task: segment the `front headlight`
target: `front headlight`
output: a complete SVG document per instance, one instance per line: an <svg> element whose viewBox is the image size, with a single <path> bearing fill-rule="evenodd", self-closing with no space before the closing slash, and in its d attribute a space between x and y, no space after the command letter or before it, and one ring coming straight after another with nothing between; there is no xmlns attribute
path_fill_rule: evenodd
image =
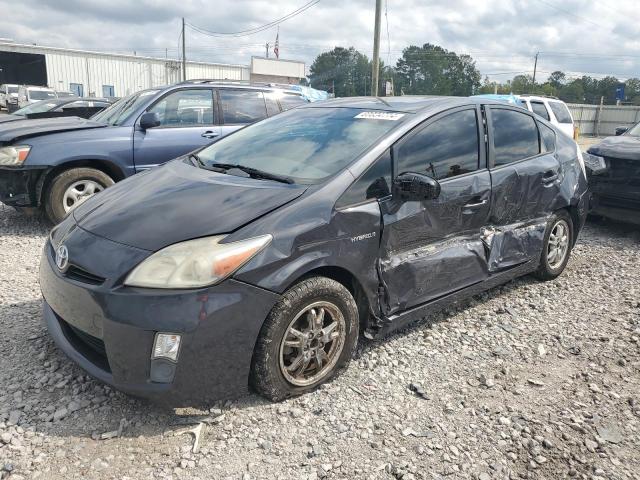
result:
<svg viewBox="0 0 640 480"><path fill-rule="evenodd" d="M29 146L10 146L0 148L0 165L11 166L15 166L22 165L26 159L30 151L31 147Z"/></svg>
<svg viewBox="0 0 640 480"><path fill-rule="evenodd" d="M153 288L195 288L207 286L220 282L232 274L270 243L272 239L272 235L265 235L245 240L223 244L219 243L226 237L217 236L191 240L172 245L155 253L141 263L129 274L124 283L129 286Z"/></svg>

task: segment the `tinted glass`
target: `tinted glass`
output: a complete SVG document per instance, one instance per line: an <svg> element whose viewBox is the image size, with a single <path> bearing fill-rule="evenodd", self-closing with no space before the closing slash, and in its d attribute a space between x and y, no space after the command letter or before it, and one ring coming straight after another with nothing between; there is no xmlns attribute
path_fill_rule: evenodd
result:
<svg viewBox="0 0 640 480"><path fill-rule="evenodd" d="M392 170L391 156L388 150L384 155L377 159L375 163L351 185L340 198L335 207L344 207L357 204L362 203L370 199L382 198L391 194Z"/></svg>
<svg viewBox="0 0 640 480"><path fill-rule="evenodd" d="M559 123L573 124L570 113L568 109L564 103L550 101L549 105Z"/></svg>
<svg viewBox="0 0 640 480"><path fill-rule="evenodd" d="M213 109L213 91L209 89L194 89L192 90L180 90L166 96L152 107L149 112L157 113L161 123L160 127L179 127L205 125L212 125L214 120Z"/></svg>
<svg viewBox="0 0 640 480"><path fill-rule="evenodd" d="M398 173L413 172L425 174L437 179L448 178L478 170L479 161L479 146L477 122L475 110L466 110L450 114L434 122L416 133L400 144L397 151L398 159Z"/></svg>
<svg viewBox="0 0 640 480"><path fill-rule="evenodd" d="M110 125L121 125L130 115L149 101L151 97L157 94L160 90L146 90L121 99L113 104L108 108L98 113L92 117L92 120L104 123Z"/></svg>
<svg viewBox="0 0 640 480"><path fill-rule="evenodd" d="M535 121L531 116L516 111L500 109L492 109L491 113L493 125L493 135L496 166L503 165L526 158L537 155L540 151L538 137L538 133Z"/></svg>
<svg viewBox="0 0 640 480"><path fill-rule="evenodd" d="M267 114L263 92L255 91L239 91L220 89L220 94L221 104L223 112L223 122L226 124L242 124L251 123L266 118Z"/></svg>
<svg viewBox="0 0 640 480"><path fill-rule="evenodd" d="M33 103L15 111L13 114L23 116L34 113L40 113L47 112L55 108L58 104L58 103L46 100Z"/></svg>
<svg viewBox="0 0 640 480"><path fill-rule="evenodd" d="M388 132L400 123L405 114L396 114L392 120L376 117L358 109L342 108L303 108L288 111L237 131L219 140L199 153L200 158L208 165L213 166L217 163L233 163L260 169L271 173L288 176L301 183L315 183L336 173L350 164Z"/></svg>
<svg viewBox="0 0 640 480"><path fill-rule="evenodd" d="M555 140L556 142L555 132L550 128L540 123L538 124L541 138L542 150L544 152L551 152L555 151Z"/></svg>
<svg viewBox="0 0 640 480"><path fill-rule="evenodd" d="M285 94L279 98L281 106L283 110L287 110L308 103L302 96L293 94Z"/></svg>
<svg viewBox="0 0 640 480"><path fill-rule="evenodd" d="M549 114L545 105L541 102L531 102L532 111L536 114L547 120L550 120Z"/></svg>
<svg viewBox="0 0 640 480"><path fill-rule="evenodd" d="M77 101L65 104L60 107L60 110L64 109L77 108L84 108L89 106L89 102L87 101Z"/></svg>
<svg viewBox="0 0 640 480"><path fill-rule="evenodd" d="M17 93L18 91L18 87L16 86L9 86L8 88L8 92L6 93Z"/></svg>
<svg viewBox="0 0 640 480"><path fill-rule="evenodd" d="M43 100L47 99L56 98L56 94L52 91L42 90L29 90L29 98L32 100Z"/></svg>

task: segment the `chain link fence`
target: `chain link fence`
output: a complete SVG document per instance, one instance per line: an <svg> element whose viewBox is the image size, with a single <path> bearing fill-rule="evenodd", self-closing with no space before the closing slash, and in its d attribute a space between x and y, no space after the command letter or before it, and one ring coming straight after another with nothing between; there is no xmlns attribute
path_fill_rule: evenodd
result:
<svg viewBox="0 0 640 480"><path fill-rule="evenodd" d="M619 126L624 126L629 127L640 122L640 106L589 105L581 104L567 104L574 119L575 126L579 128L580 135L595 136L610 136L615 134L615 128Z"/></svg>

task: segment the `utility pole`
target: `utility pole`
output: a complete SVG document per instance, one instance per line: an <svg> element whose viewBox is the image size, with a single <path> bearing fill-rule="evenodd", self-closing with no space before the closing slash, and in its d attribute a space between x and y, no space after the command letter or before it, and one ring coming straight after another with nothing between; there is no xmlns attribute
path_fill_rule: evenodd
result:
<svg viewBox="0 0 640 480"><path fill-rule="evenodd" d="M533 88L535 88L536 82L537 63L538 61L539 52L537 52L535 56L534 66L533 75Z"/></svg>
<svg viewBox="0 0 640 480"><path fill-rule="evenodd" d="M183 16L182 21L182 73L183 81L187 81L186 68L186 55L185 34L185 20Z"/></svg>
<svg viewBox="0 0 640 480"><path fill-rule="evenodd" d="M266 50L266 58L269 58L269 43L267 43L265 44Z"/></svg>
<svg viewBox="0 0 640 480"><path fill-rule="evenodd" d="M371 96L378 96L379 78L379 58L380 36L381 14L382 0L376 0L375 22L374 33L374 46L373 50L372 73L372 81Z"/></svg>

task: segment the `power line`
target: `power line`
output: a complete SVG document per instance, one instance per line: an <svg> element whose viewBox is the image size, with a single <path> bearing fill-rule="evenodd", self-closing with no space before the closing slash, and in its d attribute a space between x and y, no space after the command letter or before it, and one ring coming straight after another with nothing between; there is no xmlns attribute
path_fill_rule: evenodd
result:
<svg viewBox="0 0 640 480"><path fill-rule="evenodd" d="M585 18L570 11L557 6L544 0L537 0L540 2L548 6L566 14L583 21L591 24L601 29L602 25Z"/></svg>
<svg viewBox="0 0 640 480"><path fill-rule="evenodd" d="M201 34L214 37L235 37L252 35L268 29L275 26L300 14L319 3L322 0L313 0L284 16L263 25L249 29L235 32L215 32L207 30L189 23L188 24L189 27Z"/></svg>

